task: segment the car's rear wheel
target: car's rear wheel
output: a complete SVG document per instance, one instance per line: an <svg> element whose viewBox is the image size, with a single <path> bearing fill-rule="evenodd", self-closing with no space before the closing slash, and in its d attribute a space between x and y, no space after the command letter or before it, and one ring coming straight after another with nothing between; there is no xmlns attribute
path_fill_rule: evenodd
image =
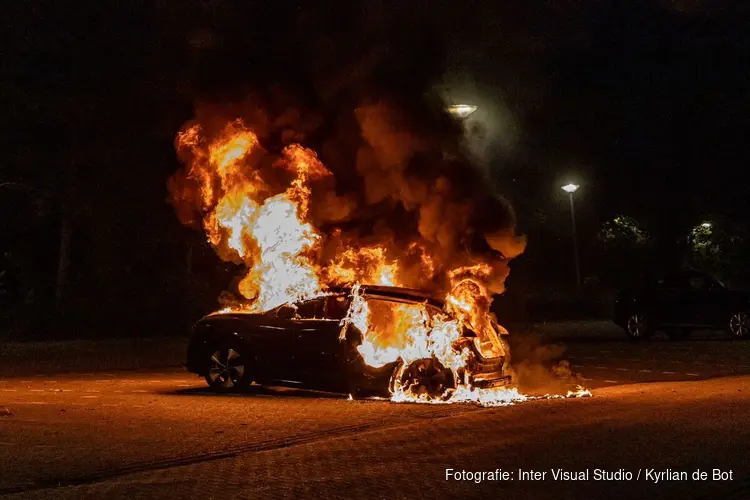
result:
<svg viewBox="0 0 750 500"><path fill-rule="evenodd" d="M423 359L415 360L405 367L400 377L400 387L406 395L411 396L429 399L427 400L439 399L444 400L449 398L456 386L455 379L453 372L447 368L435 358L425 358Z"/></svg>
<svg viewBox="0 0 750 500"><path fill-rule="evenodd" d="M628 319L625 326L625 332L632 340L642 340L650 338L652 334L646 315L639 313L633 313Z"/></svg>
<svg viewBox="0 0 750 500"><path fill-rule="evenodd" d="M213 350L208 357L207 364L208 365L205 377L206 382L212 390L223 393L235 390L239 390L247 388L251 383L249 367L247 363L247 359L243 354L241 349L233 345L224 345Z"/></svg>
<svg viewBox="0 0 750 500"><path fill-rule="evenodd" d="M734 338L741 339L746 339L750 338L750 315L746 312L742 311L734 314L730 317L728 328L729 332Z"/></svg>

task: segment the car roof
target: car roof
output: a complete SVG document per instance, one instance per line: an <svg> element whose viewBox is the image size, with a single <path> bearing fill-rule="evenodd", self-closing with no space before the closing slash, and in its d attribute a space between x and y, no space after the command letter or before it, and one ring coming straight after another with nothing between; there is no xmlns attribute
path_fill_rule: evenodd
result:
<svg viewBox="0 0 750 500"><path fill-rule="evenodd" d="M445 302L441 299L422 290L401 287L374 285L361 285L359 290L367 296L393 300L404 302L421 303L426 303L437 308L442 309ZM329 287L324 294L316 297L312 297L305 300L314 300L333 295L344 295L348 296L353 288L349 286L340 286L338 287ZM281 305L260 313L256 312L251 313L241 310L231 311L227 312L217 311L210 313L205 317L220 315L230 316L232 315L263 314L278 309Z"/></svg>
<svg viewBox="0 0 750 500"><path fill-rule="evenodd" d="M445 301L423 290L400 287L376 285L362 285L359 290L366 295L412 302L426 303L442 309ZM333 287L328 290L332 293L350 294L352 287Z"/></svg>

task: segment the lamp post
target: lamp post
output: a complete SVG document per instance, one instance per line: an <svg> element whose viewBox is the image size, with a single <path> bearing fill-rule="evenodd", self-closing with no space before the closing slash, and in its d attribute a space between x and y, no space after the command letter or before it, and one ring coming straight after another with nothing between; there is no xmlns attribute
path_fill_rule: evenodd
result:
<svg viewBox="0 0 750 500"><path fill-rule="evenodd" d="M576 281L577 291L581 293L581 284L580 265L576 231L574 200L573 196L575 192L579 187L578 185L570 183L560 187L569 194L570 208L572 227L572 231L574 255L574 260L576 276Z"/></svg>

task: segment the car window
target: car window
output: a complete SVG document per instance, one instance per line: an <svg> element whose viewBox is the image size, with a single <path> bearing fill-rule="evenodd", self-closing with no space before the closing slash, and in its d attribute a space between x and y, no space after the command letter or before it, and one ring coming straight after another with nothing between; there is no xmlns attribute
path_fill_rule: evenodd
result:
<svg viewBox="0 0 750 500"><path fill-rule="evenodd" d="M669 289L690 290L694 291L725 288L720 283L711 276L697 272L684 272L667 275L658 280L656 284L658 288Z"/></svg>
<svg viewBox="0 0 750 500"><path fill-rule="evenodd" d="M326 319L336 320L340 320L346 317L350 305L350 301L349 297L342 295L334 296L336 295L328 297L326 304L326 310L325 315Z"/></svg>
<svg viewBox="0 0 750 500"><path fill-rule="evenodd" d="M722 289L726 287L715 278L708 274L697 273L691 277L691 285L698 286L700 287L696 289L707 290L713 290Z"/></svg>
<svg viewBox="0 0 750 500"><path fill-rule="evenodd" d="M425 309L425 305L420 303L404 302L378 298L367 298L368 312L368 336L374 344L383 347L391 347L399 349L405 347L408 342L408 332L420 329L424 330L428 328L430 322L430 318Z"/></svg>
<svg viewBox="0 0 750 500"><path fill-rule="evenodd" d="M707 277L707 282L706 284L707 288L714 290L718 290L727 289L726 285L717 279L713 277Z"/></svg>
<svg viewBox="0 0 750 500"><path fill-rule="evenodd" d="M657 281L657 288L674 289L683 289L690 288L689 280L687 275L681 274L671 274L673 275L668 275L661 278Z"/></svg>
<svg viewBox="0 0 750 500"><path fill-rule="evenodd" d="M319 298L302 302L296 304L297 311L295 315L295 319L321 319L324 317L323 304L323 299Z"/></svg>

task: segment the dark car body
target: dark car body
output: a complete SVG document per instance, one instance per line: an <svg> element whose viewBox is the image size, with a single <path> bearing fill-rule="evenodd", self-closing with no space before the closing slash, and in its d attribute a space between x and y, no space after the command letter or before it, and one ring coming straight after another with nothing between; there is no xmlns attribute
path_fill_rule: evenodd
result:
<svg viewBox="0 0 750 500"><path fill-rule="evenodd" d="M349 291L341 290L328 295L296 304L294 317L289 314L289 306L281 306L261 314L233 313L212 314L201 319L193 326L193 337L188 348L187 367L189 371L207 377L210 386L209 371L213 363L212 354L227 346L240 353L249 374L243 377L244 385L253 381L259 384L287 386L341 393L387 396L394 372L399 365L400 360L377 368L367 365L357 349L362 342L361 333L355 328L348 328L344 340L339 339L342 329L341 320L345 317L348 307ZM511 378L507 373L508 356L486 358L481 354L473 341L474 332L467 330L454 349L466 347L471 351L468 370L469 382L476 387L491 387L508 384ZM425 304L425 307L442 307L441 302L416 291L391 287L364 287L360 289L366 298L404 303Z"/></svg>
<svg viewBox="0 0 750 500"><path fill-rule="evenodd" d="M736 338L748 337L748 312L750 312L750 292L729 289L709 275L694 271L683 271L669 274L637 288L621 291L615 303L614 314L614 322L623 328L630 337L637 338L648 338L654 330L665 329L671 337L677 339L686 337L691 329L700 328L726 330Z"/></svg>

